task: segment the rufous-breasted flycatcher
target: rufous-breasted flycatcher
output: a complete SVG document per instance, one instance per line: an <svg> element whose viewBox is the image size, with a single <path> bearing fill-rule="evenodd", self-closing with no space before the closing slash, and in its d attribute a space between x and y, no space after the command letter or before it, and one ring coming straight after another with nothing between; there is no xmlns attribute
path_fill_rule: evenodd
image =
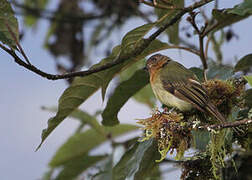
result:
<svg viewBox="0 0 252 180"><path fill-rule="evenodd" d="M218 110L215 105L212 104L206 91L194 73L179 63L170 59L169 57L159 54L151 56L147 61L146 66L150 75L150 83L153 91L157 99L159 99L161 102L169 107L174 107L182 111L190 111L193 107L205 113L209 113L217 119L222 123L226 120Z"/></svg>

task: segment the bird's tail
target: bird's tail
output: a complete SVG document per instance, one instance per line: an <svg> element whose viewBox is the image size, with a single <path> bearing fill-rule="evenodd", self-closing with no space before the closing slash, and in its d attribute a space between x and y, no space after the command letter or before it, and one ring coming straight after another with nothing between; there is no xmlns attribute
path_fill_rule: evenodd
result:
<svg viewBox="0 0 252 180"><path fill-rule="evenodd" d="M220 113L216 107L217 106L215 106L211 103L209 102L206 107L206 110L218 120L221 122L219 123L224 123L226 121L224 116Z"/></svg>
<svg viewBox="0 0 252 180"><path fill-rule="evenodd" d="M221 122L219 123L225 123L226 119L225 118L212 103L208 103L207 107L206 108L208 112L212 115L218 120ZM237 127L236 127L231 128L235 131L233 132L236 132L237 135L242 136L246 133L241 129Z"/></svg>

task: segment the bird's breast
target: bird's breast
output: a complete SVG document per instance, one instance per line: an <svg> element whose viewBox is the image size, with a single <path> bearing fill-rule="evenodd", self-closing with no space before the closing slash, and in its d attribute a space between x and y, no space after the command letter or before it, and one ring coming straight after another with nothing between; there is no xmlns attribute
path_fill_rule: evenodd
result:
<svg viewBox="0 0 252 180"><path fill-rule="evenodd" d="M159 77L158 76L154 78L156 79L151 81L151 86L156 97L158 99L164 104L170 107L175 107L182 111L188 111L192 109L192 105L189 103L178 98L166 90L165 90Z"/></svg>

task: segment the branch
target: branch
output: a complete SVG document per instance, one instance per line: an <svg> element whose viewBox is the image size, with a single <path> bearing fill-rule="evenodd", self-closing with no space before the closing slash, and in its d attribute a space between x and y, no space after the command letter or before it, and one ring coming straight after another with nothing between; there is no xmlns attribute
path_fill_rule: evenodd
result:
<svg viewBox="0 0 252 180"><path fill-rule="evenodd" d="M75 72L64 74L59 75L55 75L44 72L41 70L30 64L25 63L15 52L14 50L6 48L6 47L0 44L0 48L1 48L13 57L16 63L37 74L50 80L54 80L71 78L79 76L81 77L85 76L105 70L122 63L129 59L130 58L138 55L142 53L150 44L153 40L154 40L163 32L169 27L176 23L183 15L187 13L212 1L214 0L203 0L198 2L197 2L190 6L181 10L168 22L162 26L146 39L144 39L144 43L138 48L136 49L131 53L124 56L120 56L116 58L113 62L107 63L105 65L94 68L84 71ZM182 49L188 50L188 48L180 47ZM196 53L199 53L192 50L189 51L192 52Z"/></svg>
<svg viewBox="0 0 252 180"><path fill-rule="evenodd" d="M217 130L226 128L230 128L242 126L251 125L252 123L252 119L243 119L243 120L231 122L228 122L221 124L206 125L195 127L198 129L205 129L210 130L212 129Z"/></svg>
<svg viewBox="0 0 252 180"><path fill-rule="evenodd" d="M206 57L205 55L207 54L204 52L204 38L207 34L206 32L205 34L208 25L207 21L206 21L204 26L200 29L198 27L195 21L195 19L198 13L191 12L189 17L187 19L188 23L189 21L193 27L198 35L199 40L200 54L200 58L203 66L204 72L204 78L205 82L207 80L206 71L208 69Z"/></svg>
<svg viewBox="0 0 252 180"><path fill-rule="evenodd" d="M174 123L173 121L172 125L174 129L179 130L206 130L210 131L215 130L220 130L226 128L233 128L237 127L244 126L252 125L252 119L244 119L242 120L231 122L225 122L222 124L206 124L204 125L198 124L194 122L183 122L183 124L182 126L180 122Z"/></svg>

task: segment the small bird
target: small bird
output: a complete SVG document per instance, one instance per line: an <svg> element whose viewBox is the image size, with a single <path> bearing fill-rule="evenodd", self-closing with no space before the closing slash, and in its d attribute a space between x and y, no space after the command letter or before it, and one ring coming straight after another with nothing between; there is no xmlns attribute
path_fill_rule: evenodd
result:
<svg viewBox="0 0 252 180"><path fill-rule="evenodd" d="M159 99L161 102L169 107L174 107L182 111L189 111L194 108L195 108L202 112L211 114L213 116L222 123L225 122L225 118L218 110L215 105L211 103L208 95L205 89L199 81L195 74L181 64L177 62L172 60L168 57L160 54L156 54L147 59L146 67L150 75L150 83L153 91L157 99Z"/></svg>

